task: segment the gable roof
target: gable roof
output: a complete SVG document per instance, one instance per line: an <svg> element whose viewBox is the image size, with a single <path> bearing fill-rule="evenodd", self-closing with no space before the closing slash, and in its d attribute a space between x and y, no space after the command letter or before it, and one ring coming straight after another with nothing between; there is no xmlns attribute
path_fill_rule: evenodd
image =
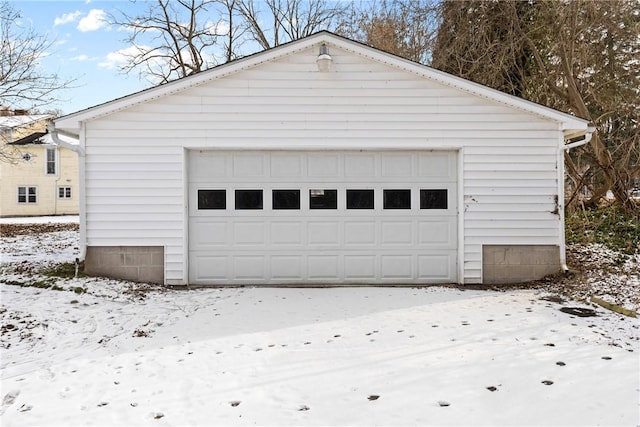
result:
<svg viewBox="0 0 640 427"><path fill-rule="evenodd" d="M418 75L450 87L454 87L467 93L509 106L559 123L567 138L584 135L587 129L588 122L585 120L473 82L400 57L326 31L321 32L242 58L215 67L211 69L158 86L151 88L58 118L54 122L56 128L71 133L78 134L81 123L114 113L136 105L177 93L190 88L253 67L262 63L271 62L280 58L324 43L353 53Z"/></svg>

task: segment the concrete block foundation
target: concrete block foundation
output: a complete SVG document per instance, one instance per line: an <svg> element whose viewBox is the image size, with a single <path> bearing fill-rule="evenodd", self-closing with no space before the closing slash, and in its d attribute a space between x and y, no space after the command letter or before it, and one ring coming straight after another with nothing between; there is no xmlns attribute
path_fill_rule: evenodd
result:
<svg viewBox="0 0 640 427"><path fill-rule="evenodd" d="M557 273L561 271L559 246L553 245L483 245L483 284L498 284L517 283L540 279L545 276Z"/></svg>
<svg viewBox="0 0 640 427"><path fill-rule="evenodd" d="M85 274L149 283L164 284L164 248L160 246L89 246L87 250L85 261Z"/></svg>

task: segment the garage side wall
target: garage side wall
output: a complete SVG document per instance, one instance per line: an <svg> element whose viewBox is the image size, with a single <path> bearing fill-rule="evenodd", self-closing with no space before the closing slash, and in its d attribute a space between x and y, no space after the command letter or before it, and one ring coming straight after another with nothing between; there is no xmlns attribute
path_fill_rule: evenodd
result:
<svg viewBox="0 0 640 427"><path fill-rule="evenodd" d="M557 210L557 147L560 131L557 123L434 82L399 68L329 46L334 62L331 72L319 73L316 66L317 49L304 49L277 61L216 79L200 86L154 100L86 123L86 206L87 246L92 247L127 246L164 248L165 268L164 281L168 284L187 284L187 274L185 237L187 230L185 167L185 148L266 149L289 147L320 150L324 147L386 149L462 149L462 193L459 206L463 236L461 283L481 283L483 275L483 245L560 245L560 220Z"/></svg>

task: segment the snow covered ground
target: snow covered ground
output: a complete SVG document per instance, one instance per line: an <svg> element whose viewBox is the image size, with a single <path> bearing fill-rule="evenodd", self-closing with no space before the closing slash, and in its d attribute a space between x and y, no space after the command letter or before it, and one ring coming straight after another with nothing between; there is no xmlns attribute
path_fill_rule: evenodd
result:
<svg viewBox="0 0 640 427"><path fill-rule="evenodd" d="M76 258L78 244L76 231L44 231L34 226L30 233L1 236L0 310L2 317L0 344L1 425L516 425L640 425L640 321L549 293L550 285L532 290L483 291L441 287L413 288L329 288L325 289L245 288L180 290L99 278L60 279L41 274L42 267ZM596 317L578 317L592 309Z"/></svg>

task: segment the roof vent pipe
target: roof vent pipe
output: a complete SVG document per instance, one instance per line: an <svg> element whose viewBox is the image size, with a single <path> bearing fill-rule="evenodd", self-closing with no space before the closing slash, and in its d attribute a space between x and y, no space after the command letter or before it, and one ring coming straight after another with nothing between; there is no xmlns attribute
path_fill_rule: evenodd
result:
<svg viewBox="0 0 640 427"><path fill-rule="evenodd" d="M324 43L320 46L319 55L316 60L317 68L318 66L318 71L322 72L326 72L330 71L332 64L332 58L329 54L329 50L327 45Z"/></svg>

